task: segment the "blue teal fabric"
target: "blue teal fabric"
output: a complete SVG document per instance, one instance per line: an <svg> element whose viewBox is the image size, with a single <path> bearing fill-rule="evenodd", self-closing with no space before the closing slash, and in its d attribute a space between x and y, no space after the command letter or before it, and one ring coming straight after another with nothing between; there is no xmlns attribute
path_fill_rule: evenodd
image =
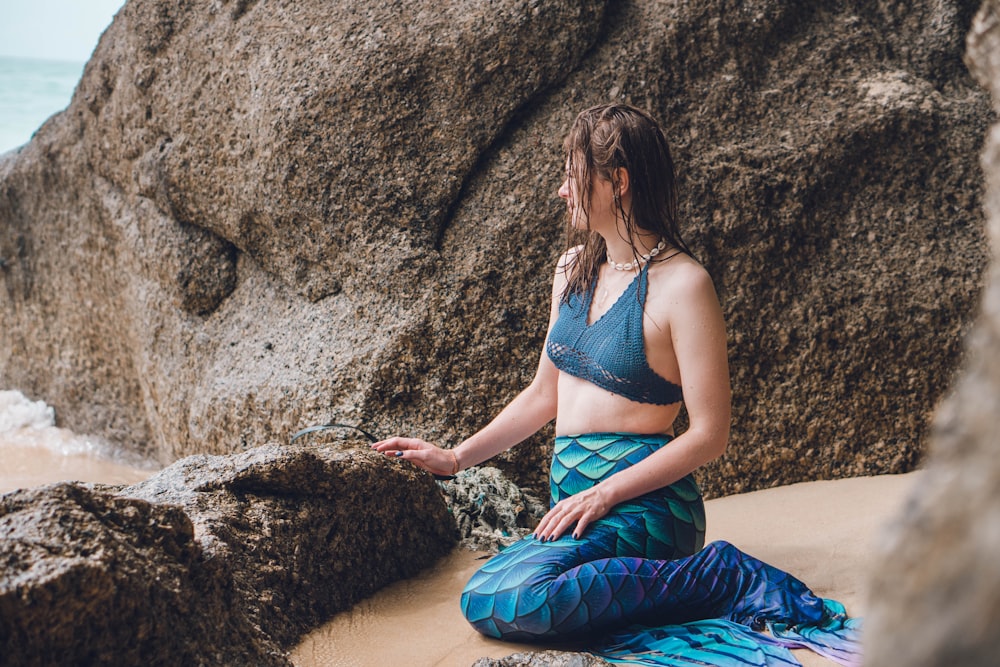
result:
<svg viewBox="0 0 1000 667"><path fill-rule="evenodd" d="M681 387L657 374L649 365L645 352L643 333L643 317L648 285L648 263L639 272L623 293L606 313L591 325L587 323L596 282L592 284L583 295L570 293L560 304L558 317L545 345L548 356L559 370L588 381L611 392L640 403L668 405L680 402L682 398Z"/></svg>
<svg viewBox="0 0 1000 667"><path fill-rule="evenodd" d="M848 618L841 604L816 596L800 580L745 553L725 541L704 545L705 516L700 490L690 475L670 486L618 505L606 516L590 525L579 540L567 535L548 543L528 536L490 559L470 580L461 596L462 611L471 624L485 636L516 641L559 640L587 637L589 650L612 663L657 666L773 667L779 665L800 665L788 649L804 646L846 666L860 663L860 621ZM669 437L611 433L557 438L551 473L552 503L585 489L667 445Z"/></svg>

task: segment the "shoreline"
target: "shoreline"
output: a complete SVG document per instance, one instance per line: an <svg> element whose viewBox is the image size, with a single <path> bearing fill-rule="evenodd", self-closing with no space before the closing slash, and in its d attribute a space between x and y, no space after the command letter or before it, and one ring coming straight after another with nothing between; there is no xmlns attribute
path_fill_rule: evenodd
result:
<svg viewBox="0 0 1000 667"><path fill-rule="evenodd" d="M898 512L921 472L800 483L705 501L708 524L706 542L723 539L805 581L817 594L842 601L852 615L862 616L867 608L866 594L869 571L880 533ZM538 651L559 646L506 643L480 636L466 623L459 610L458 598L463 586L486 554L459 549L416 577L389 586L305 636L291 652L290 658L297 667L352 667L404 663L411 667L447 667L470 665L480 657L499 658L518 652ZM804 649L793 652L805 667L822 667L835 664Z"/></svg>

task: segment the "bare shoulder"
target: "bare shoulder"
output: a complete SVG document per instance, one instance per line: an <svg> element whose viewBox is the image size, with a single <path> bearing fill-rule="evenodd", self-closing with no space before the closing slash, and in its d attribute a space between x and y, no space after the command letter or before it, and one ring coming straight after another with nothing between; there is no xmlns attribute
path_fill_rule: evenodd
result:
<svg viewBox="0 0 1000 667"><path fill-rule="evenodd" d="M561 255L557 265L557 272L565 272L570 264L583 249L583 245L576 245L568 249Z"/></svg>
<svg viewBox="0 0 1000 667"><path fill-rule="evenodd" d="M553 294L562 294L564 288L568 281L569 276L569 272L576 257L582 249L583 245L577 245L566 250L560 257L557 263L553 284Z"/></svg>
<svg viewBox="0 0 1000 667"><path fill-rule="evenodd" d="M724 349L725 333L724 315L711 277L707 270L694 259L686 255L679 255L649 270L650 279L646 302L646 313L656 330L671 337L675 345L692 343L699 346L711 343Z"/></svg>
<svg viewBox="0 0 1000 667"><path fill-rule="evenodd" d="M696 306L706 301L717 304L718 300L712 279L706 269L689 255L680 254L650 267L649 274L649 288L646 303L656 308L670 309L680 304Z"/></svg>

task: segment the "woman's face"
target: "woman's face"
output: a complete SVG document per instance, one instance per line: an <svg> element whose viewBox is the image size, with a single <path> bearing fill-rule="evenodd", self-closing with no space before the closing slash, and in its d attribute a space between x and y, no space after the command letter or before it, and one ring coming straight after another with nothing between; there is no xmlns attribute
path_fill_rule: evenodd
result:
<svg viewBox="0 0 1000 667"><path fill-rule="evenodd" d="M586 223L582 208L579 204L580 200L580 188L577 180L572 173L570 159L566 158L565 173L564 181L558 191L559 196L565 200L570 218L571 226L576 229L586 229Z"/></svg>
<svg viewBox="0 0 1000 667"><path fill-rule="evenodd" d="M572 227L576 229L599 231L608 221L613 225L616 218L616 212L611 181L592 173L590 199L586 204L582 200L583 195L578 178L573 172L569 158L567 159L565 177L557 194L566 201Z"/></svg>

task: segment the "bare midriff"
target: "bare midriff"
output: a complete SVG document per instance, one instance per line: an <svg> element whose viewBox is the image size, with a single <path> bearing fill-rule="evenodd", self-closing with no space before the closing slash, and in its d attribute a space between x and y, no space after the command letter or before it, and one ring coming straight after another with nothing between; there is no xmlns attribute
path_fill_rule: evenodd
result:
<svg viewBox="0 0 1000 667"><path fill-rule="evenodd" d="M639 403L613 393L575 376L560 371L558 382L558 413L556 428L556 435L574 435L586 433L613 432L648 434L673 434L673 424L680 410L681 403L658 405Z"/></svg>

